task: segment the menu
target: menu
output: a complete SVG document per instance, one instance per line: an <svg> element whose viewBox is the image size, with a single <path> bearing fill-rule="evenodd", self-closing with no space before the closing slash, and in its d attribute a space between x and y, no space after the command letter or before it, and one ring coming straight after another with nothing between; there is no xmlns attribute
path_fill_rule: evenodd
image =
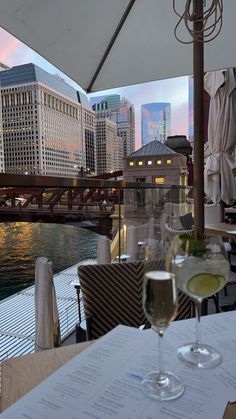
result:
<svg viewBox="0 0 236 419"><path fill-rule="evenodd" d="M235 332L236 312L207 316L202 319L203 327L202 333L206 341L222 352L224 360L220 366L211 370L201 370L185 366L177 359L176 352L178 346L194 339L194 319L174 322L167 330L164 337L163 350L165 368L179 375L185 384L184 394L178 399L167 402L162 402L150 399L142 391L140 384L142 377L147 373L158 368L158 335L152 330L141 330L120 325L67 363L25 396L1 414L1 418L47 419L166 419L221 419L228 401L236 401L236 336Z"/></svg>

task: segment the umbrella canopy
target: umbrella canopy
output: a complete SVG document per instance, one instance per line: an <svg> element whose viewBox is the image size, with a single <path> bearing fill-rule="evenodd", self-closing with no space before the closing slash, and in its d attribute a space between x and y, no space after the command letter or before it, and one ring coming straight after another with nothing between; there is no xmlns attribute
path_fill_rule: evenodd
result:
<svg viewBox="0 0 236 419"><path fill-rule="evenodd" d="M183 45L177 42L174 36L174 31L178 18L174 12L172 0L66 0L48 0L43 2L28 0L0 0L0 25L40 54L74 80L87 91L96 91L121 86L186 75L193 73L192 56L192 45ZM223 28L217 39L210 43L205 45L205 71L232 67L235 65L234 44L236 37L236 11L235 0L226 0L224 4L224 15ZM188 39L184 25L179 28L179 38ZM178 11L183 12L186 0L177 0Z"/></svg>
<svg viewBox="0 0 236 419"><path fill-rule="evenodd" d="M234 69L225 70L210 72L205 75L204 82L204 86L211 98L210 102L208 132L208 148L209 156L206 161L204 177L205 177L205 192L212 201L216 204L222 201L230 206L236 199L236 186L235 179L233 175L233 169L236 165L234 155L234 147L236 144L236 81Z"/></svg>

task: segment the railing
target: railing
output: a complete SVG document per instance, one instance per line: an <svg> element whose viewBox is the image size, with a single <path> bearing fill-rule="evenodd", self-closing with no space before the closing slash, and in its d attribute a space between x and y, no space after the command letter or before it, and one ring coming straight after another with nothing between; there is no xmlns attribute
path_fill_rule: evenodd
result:
<svg viewBox="0 0 236 419"><path fill-rule="evenodd" d="M136 258L142 258L142 245L160 237L164 234L163 226L167 221L167 217L173 218L176 213L176 206L182 209L184 213L193 212L191 188L143 183L128 183L123 181L46 177L23 175L0 174L0 229L2 253L10 240L13 244L15 253L9 252L0 265L0 282L2 289L2 298L12 293L9 285L9 293L5 291L11 278L9 272L16 267L16 279L17 285L14 294L33 284L34 278L34 264L37 256L45 256L51 260L55 257L55 249L60 246L59 259L66 258L76 248L76 259L70 265L76 265L83 260L88 259L94 264L96 258L97 236L84 231L85 237L82 246L79 238L81 231L76 226L92 229L96 233L108 236L111 240L111 258L113 262L122 261L125 254L129 257L131 253L128 245L130 230L135 229L137 242L139 246ZM77 306L68 304L62 313L63 318L62 325L63 330L66 334L76 322L77 312ZM63 231L65 241L59 232L58 222L73 224L73 228L69 227L70 233ZM24 275L19 282L18 268L25 264L27 271L27 279ZM76 292L70 283L72 278L68 275L65 293ZM58 256L53 262L54 274L68 267L57 269ZM44 229L49 221L55 223L49 231L52 239ZM81 255L77 250L86 246L86 254ZM28 282L29 263L32 265L30 282ZM22 221L42 222L36 225L29 223L22 223ZM33 345L30 340L30 348L25 348L28 352L33 350ZM40 254L35 249L35 242L39 244ZM7 221L18 221L12 224ZM77 277L76 268L73 274ZM66 284L63 279L62 286ZM13 309L17 313L15 305ZM11 330L5 332L10 334Z"/></svg>
<svg viewBox="0 0 236 419"><path fill-rule="evenodd" d="M154 229L156 235L160 235L163 214L172 215L176 212L176 204L181 210L181 215L193 212L192 188L173 185L160 185L141 182L129 182L110 180L102 180L87 178L65 178L42 176L6 174L0 174L0 220L35 221L39 219L43 221L64 222L70 220L77 222L88 220L92 223L93 230L100 234L105 234L113 240L111 248L112 261L126 251L126 228L130 225L137 226L138 241L144 241L154 233L149 230Z"/></svg>

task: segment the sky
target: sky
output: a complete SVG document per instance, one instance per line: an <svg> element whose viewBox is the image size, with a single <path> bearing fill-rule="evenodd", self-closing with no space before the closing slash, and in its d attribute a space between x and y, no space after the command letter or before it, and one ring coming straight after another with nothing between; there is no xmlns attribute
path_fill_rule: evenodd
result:
<svg viewBox="0 0 236 419"><path fill-rule="evenodd" d="M171 103L171 135L186 135L188 138L188 76L170 79L113 89L94 93L87 96L97 96L116 93L129 100L135 107L135 125L136 149L140 148L141 144L141 105L146 103L159 102L167 102ZM13 66L32 62L52 74L57 74L65 79L65 81L77 89L82 90L79 86L42 57L6 31L0 28L0 62L9 66Z"/></svg>

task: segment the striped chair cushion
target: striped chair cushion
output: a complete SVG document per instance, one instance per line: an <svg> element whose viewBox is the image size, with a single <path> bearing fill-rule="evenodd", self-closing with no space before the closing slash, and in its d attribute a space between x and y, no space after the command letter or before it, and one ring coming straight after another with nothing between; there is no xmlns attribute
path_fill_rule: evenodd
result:
<svg viewBox="0 0 236 419"><path fill-rule="evenodd" d="M147 322L142 305L142 296L143 278L145 270L163 269L163 263L159 262L149 262L146 264L142 261L137 262L115 263L114 264L96 265L79 266L78 271L83 298L85 315L87 323L87 334L88 339L92 339L100 337L112 329L119 324L137 327ZM180 297L179 312L177 318L186 318L191 316L191 304L189 298L181 293Z"/></svg>

